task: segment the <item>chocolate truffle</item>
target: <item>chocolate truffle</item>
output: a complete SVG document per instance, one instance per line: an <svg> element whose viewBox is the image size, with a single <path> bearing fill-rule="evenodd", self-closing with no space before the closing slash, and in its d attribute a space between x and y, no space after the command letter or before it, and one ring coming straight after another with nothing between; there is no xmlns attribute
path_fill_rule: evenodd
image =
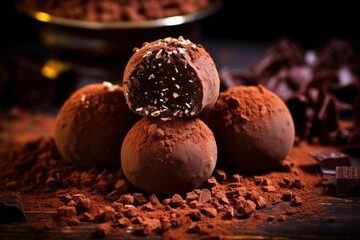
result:
<svg viewBox="0 0 360 240"><path fill-rule="evenodd" d="M176 193L182 194L197 188L207 180L212 174L216 164L217 158L217 149L215 139L213 133L203 121L197 118L177 118L170 121L164 121L159 118L154 118L142 117L130 130L124 139L121 151L121 162L123 171L128 181L141 191L149 194L154 193L160 196L171 196Z"/></svg>
<svg viewBox="0 0 360 240"><path fill-rule="evenodd" d="M214 107L206 116L205 121L213 131L217 142L219 154L219 164L223 164L232 169L240 171L252 171L269 170L277 167L282 160L288 155L293 145L295 135L293 119L285 103L276 95L259 84L258 86L237 86L220 93L219 97Z"/></svg>
<svg viewBox="0 0 360 240"><path fill-rule="evenodd" d="M219 94L220 86L219 76L214 61L203 46L194 43L181 37L177 39L169 37L148 43L144 43L140 49L135 49L134 53L128 62L124 72L123 83L125 96L127 103L131 110L143 116L162 117L193 117L199 115L203 110L211 108L214 105Z"/></svg>
<svg viewBox="0 0 360 240"><path fill-rule="evenodd" d="M64 159L71 162L81 168L86 169L93 167L110 169L120 167L119 151L123 140L128 131L139 117L131 111L126 104L122 87L105 82L103 84L99 83L88 85L79 89L75 92L66 100L58 113L56 120L55 133L55 142L58 149Z"/></svg>

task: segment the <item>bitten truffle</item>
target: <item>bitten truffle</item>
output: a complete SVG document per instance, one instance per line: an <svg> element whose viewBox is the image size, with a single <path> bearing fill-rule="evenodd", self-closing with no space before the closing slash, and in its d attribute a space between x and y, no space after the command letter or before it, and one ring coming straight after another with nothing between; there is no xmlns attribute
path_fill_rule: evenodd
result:
<svg viewBox="0 0 360 240"><path fill-rule="evenodd" d="M295 134L293 119L285 103L276 95L259 84L258 86L237 86L220 93L219 97L213 109L209 112L204 120L213 131L217 142L219 154L219 164L223 164L232 169L240 171L253 171L268 170L276 168L279 164L289 153L293 145Z"/></svg>
<svg viewBox="0 0 360 240"><path fill-rule="evenodd" d="M121 162L123 171L128 181L141 191L149 194L154 193L160 196L170 196L176 193L182 194L197 188L207 180L212 174L216 164L217 158L217 149L215 139L213 133L203 121L197 118L178 118L171 121L163 121L158 118L153 118L143 117L129 131L124 140L121 150Z"/></svg>
<svg viewBox="0 0 360 240"><path fill-rule="evenodd" d="M66 100L58 113L56 120L55 133L55 143L60 153L64 159L71 162L81 168L86 169L93 167L101 169L105 168L107 169L116 168L120 166L119 150L124 138L128 131L139 118L137 115L130 111L125 101L122 87L105 82L103 84L99 83L88 85L76 91Z"/></svg>
<svg viewBox="0 0 360 240"><path fill-rule="evenodd" d="M124 92L127 103L131 110L143 116L160 117L193 117L199 115L203 110L211 108L215 103L219 95L220 85L219 75L213 60L207 51L201 46L181 37L177 39L169 37L148 43L144 43L140 50L136 48L125 69L123 79Z"/></svg>

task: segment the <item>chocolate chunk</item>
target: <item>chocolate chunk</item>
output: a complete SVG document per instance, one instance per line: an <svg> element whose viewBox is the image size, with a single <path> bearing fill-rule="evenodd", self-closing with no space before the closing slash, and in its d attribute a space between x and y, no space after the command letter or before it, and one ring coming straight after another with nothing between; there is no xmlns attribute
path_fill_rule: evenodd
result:
<svg viewBox="0 0 360 240"><path fill-rule="evenodd" d="M7 193L0 193L0 224L26 221L26 217L21 198L20 194L17 192L11 192Z"/></svg>
<svg viewBox="0 0 360 240"><path fill-rule="evenodd" d="M211 200L211 192L207 189L202 189L199 197L199 203L202 204L203 204Z"/></svg>
<svg viewBox="0 0 360 240"><path fill-rule="evenodd" d="M338 196L344 196L359 193L360 183L360 168L358 167L338 166L336 168L336 187Z"/></svg>
<svg viewBox="0 0 360 240"><path fill-rule="evenodd" d="M349 66L354 67L360 61L360 57L355 47L352 43L343 40L337 39L333 39L321 49L318 54L318 63L316 66L316 70L321 69L336 69L340 66Z"/></svg>
<svg viewBox="0 0 360 240"><path fill-rule="evenodd" d="M348 139L348 141L346 145L346 149L349 151L351 151L354 153L358 153L360 152L359 148L360 150L360 96L358 96L354 104L353 113L354 117L353 122L354 126L354 130L350 135Z"/></svg>
<svg viewBox="0 0 360 240"><path fill-rule="evenodd" d="M214 172L215 177L219 183L223 183L227 178L226 174L223 170L219 169L215 169Z"/></svg>
<svg viewBox="0 0 360 240"><path fill-rule="evenodd" d="M338 166L351 166L351 162L349 156L343 153L335 151L329 151L325 152L311 152L310 155L316 160L317 160L320 166L323 173L324 174L335 174L336 168Z"/></svg>
<svg viewBox="0 0 360 240"><path fill-rule="evenodd" d="M223 91L229 88L241 85L247 85L247 86L251 85L255 85L257 84L257 80L255 74L248 70L248 71L237 69L230 70L229 68L225 67L221 69L220 70L219 74L221 79L220 86L220 90Z"/></svg>
<svg viewBox="0 0 360 240"><path fill-rule="evenodd" d="M298 94L291 97L287 100L286 104L290 111L294 121L296 135L302 139L305 139L308 135L310 130L308 127L308 123L310 120L311 115L310 117L306 112L307 112L308 105L306 96L299 94Z"/></svg>
<svg viewBox="0 0 360 240"><path fill-rule="evenodd" d="M282 193L282 195L281 199L284 201L291 201L292 197L293 197L293 193L290 191L286 191Z"/></svg>
<svg viewBox="0 0 360 240"><path fill-rule="evenodd" d="M320 135L322 143L330 143L334 141L331 138L331 133L336 133L339 127L338 115L338 111L335 98L330 95L326 95L321 107L317 115L321 128L321 132ZM332 116L334 117L329 117Z"/></svg>
<svg viewBox="0 0 360 240"><path fill-rule="evenodd" d="M303 200L302 199L300 196L294 196L292 201L291 204L293 206L298 206L303 204Z"/></svg>

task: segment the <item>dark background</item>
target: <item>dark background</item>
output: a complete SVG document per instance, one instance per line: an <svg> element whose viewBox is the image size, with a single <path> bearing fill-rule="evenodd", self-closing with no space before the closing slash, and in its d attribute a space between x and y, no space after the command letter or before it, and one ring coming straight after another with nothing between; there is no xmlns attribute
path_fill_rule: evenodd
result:
<svg viewBox="0 0 360 240"><path fill-rule="evenodd" d="M288 3L275 3L275 1L235 1L227 0L220 11L205 21L204 26L204 33L209 36L260 41L272 41L284 36L300 43L305 47L313 48L321 46L331 38L340 38L355 42L359 42L360 36L357 25L360 21L360 10L353 4L348 1L327 1L327 5L320 5L313 1L312 3L305 1L288 1Z"/></svg>
<svg viewBox="0 0 360 240"><path fill-rule="evenodd" d="M203 27L203 33L205 37L260 41L272 41L284 36L300 43L306 47L319 47L331 38L340 38L356 42L360 41L359 29L357 25L360 21L360 11L356 6L355 1L328 1L326 5L319 5L319 3L303 1L291 1L287 3L276 3L272 2L224 0L222 9L210 17L202 21ZM33 41L37 39L36 23L16 11L13 6L13 1L7 0L1 2L0 13L0 25L2 32L0 39L0 44L15 44L21 42Z"/></svg>
<svg viewBox="0 0 360 240"><path fill-rule="evenodd" d="M224 0L222 8L214 14L200 21L202 28L202 43L211 54L219 69L223 67L236 68L245 68L258 62L265 50L272 42L284 37L286 37L306 49L316 50L326 45L327 42L334 38L338 38L352 42L359 47L360 39L359 29L357 25L360 21L359 16L359 10L354 3L339 1L319 6L304 1L298 2L291 1L285 4L270 2ZM121 82L122 70L129 58L103 61L97 54L93 59L68 57L59 61L70 66L68 70L61 72L55 80L48 81L40 71L49 59L53 58L51 51L44 46L39 36L39 30L43 25L17 11L14 5L14 0L1 1L0 12L0 111L3 106L8 107L15 105L26 107L40 108L44 106L59 105L76 89L86 84L102 81Z"/></svg>

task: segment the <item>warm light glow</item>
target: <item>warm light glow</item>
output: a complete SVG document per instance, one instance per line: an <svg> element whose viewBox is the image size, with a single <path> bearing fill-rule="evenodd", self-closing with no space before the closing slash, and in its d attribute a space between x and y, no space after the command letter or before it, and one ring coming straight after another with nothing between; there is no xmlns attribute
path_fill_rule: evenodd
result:
<svg viewBox="0 0 360 240"><path fill-rule="evenodd" d="M40 21L45 22L49 22L51 18L52 17L48 14L43 12L39 12L35 13L35 18Z"/></svg>
<svg viewBox="0 0 360 240"><path fill-rule="evenodd" d="M68 69L68 66L58 61L54 60L48 60L41 69L41 74L46 77L50 79L56 79L60 74Z"/></svg>
<svg viewBox="0 0 360 240"><path fill-rule="evenodd" d="M162 20L164 23L164 25L169 26L178 25L182 24L186 22L186 19L182 16L176 16L174 17L170 17Z"/></svg>

